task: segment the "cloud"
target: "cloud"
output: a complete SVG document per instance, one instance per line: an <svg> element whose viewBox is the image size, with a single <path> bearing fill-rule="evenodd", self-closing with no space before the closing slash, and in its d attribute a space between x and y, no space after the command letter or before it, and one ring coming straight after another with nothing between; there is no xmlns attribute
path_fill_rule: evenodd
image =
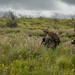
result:
<svg viewBox="0 0 75 75"><path fill-rule="evenodd" d="M26 15L39 16L37 15L49 17L54 14L53 13L53 12L51 11L59 9L57 5L58 5L58 1L60 0L0 0L0 11L6 11L11 10L19 14Z"/></svg>
<svg viewBox="0 0 75 75"><path fill-rule="evenodd" d="M60 1L58 0L0 0L0 7L8 7L16 9L20 9L33 10L54 10L58 8L57 5L57 1Z"/></svg>
<svg viewBox="0 0 75 75"><path fill-rule="evenodd" d="M75 5L75 0L61 0L64 2L71 5Z"/></svg>
<svg viewBox="0 0 75 75"><path fill-rule="evenodd" d="M0 11L6 11L10 10L14 11L14 12L22 15L37 16L41 16L50 17L54 15L55 13L59 14L68 15L75 15L75 4L74 6L75 0L0 0Z"/></svg>
<svg viewBox="0 0 75 75"><path fill-rule="evenodd" d="M74 15L75 13L75 6L74 5L70 5L61 1L59 1L58 4L59 10L56 12L61 13L65 15Z"/></svg>

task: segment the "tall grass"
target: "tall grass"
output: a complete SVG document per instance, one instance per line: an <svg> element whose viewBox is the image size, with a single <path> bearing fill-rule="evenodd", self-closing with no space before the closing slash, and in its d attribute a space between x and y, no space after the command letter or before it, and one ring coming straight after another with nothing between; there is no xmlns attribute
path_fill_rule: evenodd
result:
<svg viewBox="0 0 75 75"><path fill-rule="evenodd" d="M50 19L21 19L18 21L19 27L15 28L1 28L0 32L0 75L75 75L75 49L74 45L71 45L71 40L75 37L70 33L73 32L73 28L69 25L69 26L67 25L72 20L66 21L68 20L57 20L57 21ZM45 46L41 45L41 40L44 35L41 29L42 26L42 28L47 27L52 27L48 29L54 32L58 32L59 38L60 36L61 41L60 45L55 49L47 48ZM51 26L56 23L57 24L59 23L58 27L59 29L53 29L55 28ZM62 28L61 24L64 24L66 24L66 27L65 25ZM29 29L33 26L33 28L37 28L35 29ZM49 25L50 21L52 21L51 24L52 25ZM29 36L30 33L33 36ZM69 28L70 29L65 29L67 28L65 27ZM61 28L63 29L61 30L60 30ZM31 24L32 24L34 25L30 25ZM27 24L27 28L26 26ZM38 28L39 26L39 30ZM5 19L4 20L5 22ZM40 24L42 25L39 25Z"/></svg>

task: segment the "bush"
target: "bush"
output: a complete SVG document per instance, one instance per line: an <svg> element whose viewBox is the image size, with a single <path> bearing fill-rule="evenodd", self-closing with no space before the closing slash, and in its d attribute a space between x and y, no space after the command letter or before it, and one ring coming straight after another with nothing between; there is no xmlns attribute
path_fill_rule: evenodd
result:
<svg viewBox="0 0 75 75"><path fill-rule="evenodd" d="M18 26L16 20L9 20L6 25L9 27L17 27Z"/></svg>

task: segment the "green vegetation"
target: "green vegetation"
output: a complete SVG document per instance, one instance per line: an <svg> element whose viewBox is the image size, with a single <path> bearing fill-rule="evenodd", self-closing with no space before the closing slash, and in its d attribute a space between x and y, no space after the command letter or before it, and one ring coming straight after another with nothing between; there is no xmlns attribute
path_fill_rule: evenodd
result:
<svg viewBox="0 0 75 75"><path fill-rule="evenodd" d="M74 27L75 21L70 19L70 20L63 19L63 20L58 19L42 18L23 18L17 19L17 24L19 25L15 28L8 27L6 24L7 23L9 19L1 18L0 19L0 75L75 75L75 46L71 44L71 41L75 38L75 34ZM41 30L44 28L48 28L50 32L51 31L58 33L59 38L60 36L61 41L60 45L55 49L47 48L40 44L41 42L41 40L44 35L43 31Z"/></svg>

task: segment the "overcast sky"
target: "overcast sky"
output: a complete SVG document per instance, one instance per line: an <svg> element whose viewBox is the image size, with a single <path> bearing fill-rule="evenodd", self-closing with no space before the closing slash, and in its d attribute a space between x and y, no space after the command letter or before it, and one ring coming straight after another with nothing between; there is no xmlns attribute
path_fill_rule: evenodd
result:
<svg viewBox="0 0 75 75"><path fill-rule="evenodd" d="M46 17L54 15L54 13L56 13L66 15L75 15L75 0L0 0L0 11L6 11L11 10L17 13L24 15L28 15L37 16L39 15L48 16Z"/></svg>

